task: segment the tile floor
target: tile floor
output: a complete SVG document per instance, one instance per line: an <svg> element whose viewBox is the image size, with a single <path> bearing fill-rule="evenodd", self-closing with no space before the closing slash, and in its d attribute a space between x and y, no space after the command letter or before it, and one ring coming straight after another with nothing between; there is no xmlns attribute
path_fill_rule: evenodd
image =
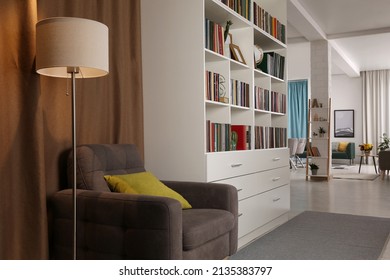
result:
<svg viewBox="0 0 390 280"><path fill-rule="evenodd" d="M373 216L390 218L390 175L385 176L383 181L380 176L373 181L363 180L337 179L331 179L328 181L306 181L306 168L299 168L296 170L290 169L291 179L291 205L290 218L306 210L359 215ZM332 166L343 167L345 169L331 169L331 174L344 173L358 173L359 167L359 163L353 165L341 164L335 164ZM388 240L385 245L380 259L390 260L390 233ZM373 163L361 166L361 173L365 173L376 174Z"/></svg>
<svg viewBox="0 0 390 280"><path fill-rule="evenodd" d="M295 215L306 210L339 213L385 217L390 218L390 176L385 176L384 181L379 177L372 181L364 180L331 179L328 181L306 181L305 176L305 168L299 168L296 170L291 169L291 215ZM343 173L358 173L359 165L355 163L355 165L337 164L337 166L341 166L346 169L332 169L330 174ZM374 166L371 164L365 165L364 163L361 168L361 173L370 173L375 174Z"/></svg>

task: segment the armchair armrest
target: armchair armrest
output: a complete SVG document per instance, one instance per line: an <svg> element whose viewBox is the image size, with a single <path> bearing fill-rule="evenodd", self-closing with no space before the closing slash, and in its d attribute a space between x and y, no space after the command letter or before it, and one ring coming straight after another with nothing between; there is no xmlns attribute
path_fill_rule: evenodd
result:
<svg viewBox="0 0 390 280"><path fill-rule="evenodd" d="M163 197L124 194L107 192L100 192L84 190L77 190L77 237L78 257L85 259L182 259L182 211L180 203L176 200ZM72 191L69 189L55 193L50 202L50 208L53 219L52 258L65 259L72 257L72 223L73 219L72 200Z"/></svg>
<svg viewBox="0 0 390 280"><path fill-rule="evenodd" d="M215 183L195 182L165 181L162 182L176 191L189 201L193 208L206 208L227 210L233 214L235 218L235 225L229 236L230 244L230 256L236 252L238 244L238 197L237 190L233 185Z"/></svg>
<svg viewBox="0 0 390 280"><path fill-rule="evenodd" d="M347 146L346 151L347 154L350 159L354 159L355 157L355 143L353 142L349 142Z"/></svg>
<svg viewBox="0 0 390 280"><path fill-rule="evenodd" d="M193 207L194 208L200 208L221 209L226 210L236 215L238 211L238 199L237 190L233 185L215 183L195 182L169 181L163 181L163 183L182 195L185 199L186 198Z"/></svg>

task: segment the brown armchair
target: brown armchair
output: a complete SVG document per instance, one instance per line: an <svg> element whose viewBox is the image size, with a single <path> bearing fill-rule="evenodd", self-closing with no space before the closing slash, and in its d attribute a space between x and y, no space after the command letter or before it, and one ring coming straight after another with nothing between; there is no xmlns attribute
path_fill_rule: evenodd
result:
<svg viewBox="0 0 390 280"><path fill-rule="evenodd" d="M378 155L378 163L381 174L382 181L384 179L385 173L385 172L389 173L390 167L390 151L388 150L383 150L385 151L380 151Z"/></svg>
<svg viewBox="0 0 390 280"><path fill-rule="evenodd" d="M182 195L192 205L192 209L182 210L181 205L177 200L165 197L116 193L111 192L102 176L132 173L145 171L143 164L134 144L113 144L111 145L85 145L77 147L77 259L222 259L235 253L237 249L238 205L236 188L231 185L195 182L162 181L169 187ZM72 191L68 189L56 193L50 200L50 206L52 217L52 232L50 248L50 258L55 259L72 259Z"/></svg>

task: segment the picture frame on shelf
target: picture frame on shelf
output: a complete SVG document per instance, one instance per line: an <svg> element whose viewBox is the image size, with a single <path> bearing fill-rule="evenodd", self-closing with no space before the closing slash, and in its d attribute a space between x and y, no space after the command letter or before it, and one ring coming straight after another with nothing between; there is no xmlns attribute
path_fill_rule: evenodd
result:
<svg viewBox="0 0 390 280"><path fill-rule="evenodd" d="M334 137L353 138L354 136L354 110L334 110Z"/></svg>
<svg viewBox="0 0 390 280"><path fill-rule="evenodd" d="M238 45L232 44L230 44L230 49L232 56L233 59L241 63L246 65L246 62L240 49Z"/></svg>

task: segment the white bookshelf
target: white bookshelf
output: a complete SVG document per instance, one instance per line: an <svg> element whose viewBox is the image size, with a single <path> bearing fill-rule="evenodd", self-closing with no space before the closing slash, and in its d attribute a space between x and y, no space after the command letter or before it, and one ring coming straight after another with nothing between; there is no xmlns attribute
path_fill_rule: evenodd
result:
<svg viewBox="0 0 390 280"><path fill-rule="evenodd" d="M259 44L265 52L271 51L279 53L287 59L286 45L253 24L251 7L251 20L246 19L217 0L166 0L141 0L141 17L144 118L145 166L162 180L171 180L217 182L231 183L238 188L240 201L239 210L241 214L239 221L239 246L244 245L270 228L285 220L290 204L288 152L286 139L280 148L255 149L255 134L255 126L287 128L287 114L268 110L254 109L254 86L261 87L287 96L287 74L281 79L256 69L253 52L254 44ZM206 120L218 123L233 125L244 125L250 127L251 149L238 151L207 152ZM238 80L249 85L249 107L242 106L207 100L206 95L206 71L210 71L224 76L228 96L230 97L230 79ZM239 46L246 64L235 61L227 55L218 54L205 48L205 18L224 26L229 19L233 22L230 28L234 44ZM286 0L253 0L269 12L283 24L287 24Z"/></svg>

